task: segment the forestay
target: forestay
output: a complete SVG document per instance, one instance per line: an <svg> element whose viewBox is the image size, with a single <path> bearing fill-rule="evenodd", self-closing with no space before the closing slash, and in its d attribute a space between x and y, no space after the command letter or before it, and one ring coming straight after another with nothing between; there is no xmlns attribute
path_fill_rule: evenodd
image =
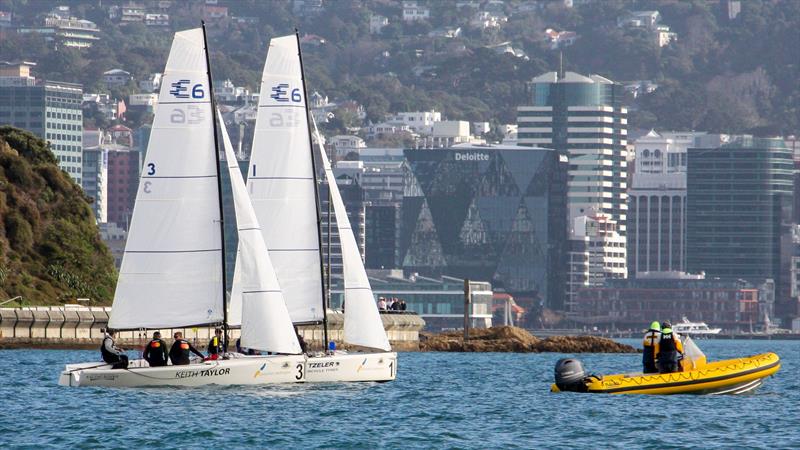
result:
<svg viewBox="0 0 800 450"><path fill-rule="evenodd" d="M381 320L364 265L360 255L353 231L329 161L322 145L317 145L323 163L335 216L341 245L344 281L345 316L344 325L344 341L350 344L390 351L391 347ZM317 142L321 142L315 121L314 130Z"/></svg>
<svg viewBox="0 0 800 450"><path fill-rule="evenodd" d="M270 258L260 227L248 195L243 178L221 115L218 112L218 121L222 136L227 169L230 176L239 240L239 246L237 254L237 265L238 277L234 277L232 300L230 323L241 324L241 346L248 348L286 354L298 354L302 353L277 279ZM238 316L232 317L235 312Z"/></svg>
<svg viewBox="0 0 800 450"><path fill-rule="evenodd" d="M118 329L179 327L220 322L223 318L221 228L216 161L208 75L202 28L176 33L165 70L133 213L108 327Z"/></svg>
<svg viewBox="0 0 800 450"><path fill-rule="evenodd" d="M284 294L290 315L294 323L323 320L321 266L316 195L303 85L296 35L272 38L262 78L261 90L247 185L279 282Z"/></svg>

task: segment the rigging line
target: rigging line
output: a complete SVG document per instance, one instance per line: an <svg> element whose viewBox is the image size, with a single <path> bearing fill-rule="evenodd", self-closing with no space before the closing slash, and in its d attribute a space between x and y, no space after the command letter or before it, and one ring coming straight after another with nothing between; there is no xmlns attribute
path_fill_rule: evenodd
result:
<svg viewBox="0 0 800 450"><path fill-rule="evenodd" d="M309 123L309 115L313 119L308 106L308 92L306 84L303 60L300 42L299 30L295 27L295 32L297 52L300 68L301 83L303 90L303 106L305 110L306 118L306 128L309 146L309 150L311 161L313 182L315 197L315 210L317 222L317 233L319 253L321 299L322 301L324 346L322 347L326 350L329 342L328 333L328 326L326 288L323 250L322 249L322 231L321 202L317 177L317 168L314 156L314 149L311 130Z"/></svg>
<svg viewBox="0 0 800 450"><path fill-rule="evenodd" d="M206 64L206 70L212 113L213 134L214 142L213 154L216 168L219 215L220 220L219 224L221 244L221 280L223 319L223 344L227 349L228 343L228 332L227 283L225 241L224 216L223 199L219 152L218 131L218 113L213 88L213 82L205 23L205 21L201 21L203 38L203 48Z"/></svg>

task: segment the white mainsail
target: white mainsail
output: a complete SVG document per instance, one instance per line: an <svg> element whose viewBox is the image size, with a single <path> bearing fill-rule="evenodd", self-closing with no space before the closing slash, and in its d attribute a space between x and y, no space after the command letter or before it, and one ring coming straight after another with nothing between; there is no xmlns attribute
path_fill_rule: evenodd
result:
<svg viewBox="0 0 800 450"><path fill-rule="evenodd" d="M240 170L222 116L218 112L218 122L223 141L226 163L230 178L236 217L239 245L237 256L237 271L239 276L234 278L231 300L231 315L238 313L238 317L229 317L229 324L241 324L241 346L248 348L286 354L298 354L302 353L265 243Z"/></svg>
<svg viewBox="0 0 800 450"><path fill-rule="evenodd" d="M116 329L178 327L221 322L223 317L222 261L221 228L216 159L218 155L214 145L210 89L202 28L176 32L164 73L147 152L144 162L108 327Z"/></svg>
<svg viewBox="0 0 800 450"><path fill-rule="evenodd" d="M322 277L314 169L312 164L308 122L297 38L293 35L272 39L263 73L247 186L291 317L294 322L310 322L323 320Z"/></svg>
<svg viewBox="0 0 800 450"><path fill-rule="evenodd" d="M314 130L320 155L324 168L337 225L341 248L344 280L345 317L344 324L344 341L350 344L389 351L391 347L383 325L369 281L341 195L325 150L314 121Z"/></svg>

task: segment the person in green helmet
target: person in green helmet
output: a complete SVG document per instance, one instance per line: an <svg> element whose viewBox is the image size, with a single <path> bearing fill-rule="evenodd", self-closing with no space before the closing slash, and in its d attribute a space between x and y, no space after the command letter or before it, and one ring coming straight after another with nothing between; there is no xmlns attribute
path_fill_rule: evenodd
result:
<svg viewBox="0 0 800 450"><path fill-rule="evenodd" d="M659 345L661 338L661 324L657 321L653 321L645 335L643 341L643 354L642 352L643 373L658 373L658 369L656 365L656 357L659 351Z"/></svg>

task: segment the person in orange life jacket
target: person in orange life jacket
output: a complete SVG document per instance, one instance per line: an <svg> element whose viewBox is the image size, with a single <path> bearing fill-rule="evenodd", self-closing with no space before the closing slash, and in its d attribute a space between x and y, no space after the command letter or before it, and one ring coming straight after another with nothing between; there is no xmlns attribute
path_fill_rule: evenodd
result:
<svg viewBox="0 0 800 450"><path fill-rule="evenodd" d="M186 365L190 364L190 352L194 353L202 359L204 355L183 338L181 332L176 332L174 335L174 341L169 353L169 357L173 365Z"/></svg>
<svg viewBox="0 0 800 450"><path fill-rule="evenodd" d="M115 334L114 330L107 329L106 334L103 340L100 348L102 357L105 363L112 364L112 369L124 369L128 367L128 358L123 349L117 347L114 340Z"/></svg>
<svg viewBox="0 0 800 450"><path fill-rule="evenodd" d="M166 343L161 338L160 332L154 332L152 340L147 344L145 346L143 353L143 359L145 359L151 367L155 367L166 366L168 363L168 352Z"/></svg>
<svg viewBox="0 0 800 450"><path fill-rule="evenodd" d="M216 360L220 358L227 350L222 337L222 330L218 328L215 331L215 336L213 336L209 342L208 347L208 351L209 355L207 360Z"/></svg>
<svg viewBox="0 0 800 450"><path fill-rule="evenodd" d="M677 334L672 331L670 322L666 321L662 323L661 337L659 344L659 350L657 354L657 365L660 373L671 373L680 371L679 359L682 358L684 350L683 345Z"/></svg>
<svg viewBox="0 0 800 450"><path fill-rule="evenodd" d="M642 355L643 369L643 373L658 373L658 369L656 365L656 356L659 351L659 347L661 331L661 325L657 320L651 323L649 330L646 333L643 340L643 350Z"/></svg>

